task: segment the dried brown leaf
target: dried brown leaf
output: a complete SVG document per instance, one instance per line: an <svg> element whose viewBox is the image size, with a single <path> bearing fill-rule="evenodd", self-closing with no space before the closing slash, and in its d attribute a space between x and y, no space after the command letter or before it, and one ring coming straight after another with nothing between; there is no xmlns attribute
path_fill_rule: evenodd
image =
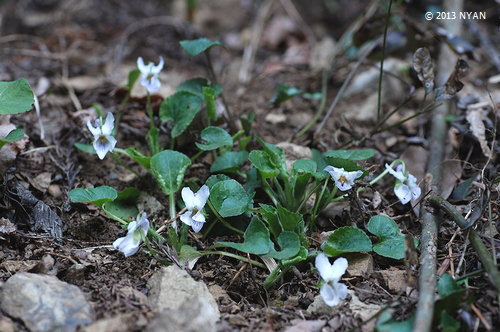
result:
<svg viewBox="0 0 500 332"><path fill-rule="evenodd" d="M469 68L468 64L464 59L459 59L456 64L454 70L449 77L447 81L441 91L437 95L437 100L446 99L450 99L463 88L464 84L460 81L466 74Z"/></svg>
<svg viewBox="0 0 500 332"><path fill-rule="evenodd" d="M413 56L413 67L417 73L419 79L424 86L425 90L427 94L433 90L434 84L434 73L432 60L428 49L424 47L425 48L420 48L416 50Z"/></svg>
<svg viewBox="0 0 500 332"><path fill-rule="evenodd" d="M466 118L470 125L470 129L475 138L477 139L481 147L483 153L487 158L490 154L490 149L486 140L485 135L486 128L483 122L486 118L486 116L482 110L478 109L475 109L467 112Z"/></svg>

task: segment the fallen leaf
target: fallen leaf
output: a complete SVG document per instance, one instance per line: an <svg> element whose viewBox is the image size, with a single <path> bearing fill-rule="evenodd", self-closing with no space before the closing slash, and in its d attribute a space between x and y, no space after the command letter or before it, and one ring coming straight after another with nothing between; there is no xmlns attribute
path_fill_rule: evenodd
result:
<svg viewBox="0 0 500 332"><path fill-rule="evenodd" d="M481 147L483 153L487 158L491 152L485 137L485 132L486 128L483 122L486 118L486 114L482 110L478 109L474 109L467 112L466 118L470 125L470 129L475 138L477 139Z"/></svg>

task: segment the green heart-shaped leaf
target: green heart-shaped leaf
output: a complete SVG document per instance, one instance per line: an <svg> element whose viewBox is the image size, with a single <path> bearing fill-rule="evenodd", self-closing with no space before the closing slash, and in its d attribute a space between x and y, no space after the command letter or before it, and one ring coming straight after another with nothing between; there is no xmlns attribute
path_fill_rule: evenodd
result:
<svg viewBox="0 0 500 332"><path fill-rule="evenodd" d="M185 91L183 92L189 92L193 94L198 96L199 98L204 99L204 95L203 88L208 87L214 89L217 97L222 91L222 87L216 83L208 84L208 81L204 78L195 78L184 82L177 87L177 92Z"/></svg>
<svg viewBox="0 0 500 332"><path fill-rule="evenodd" d="M180 92L176 92L163 101L160 107L160 117L162 121L173 121L174 123L171 133L172 138L176 137L186 130L193 120L201 106L202 98L189 92L184 91Z"/></svg>
<svg viewBox="0 0 500 332"><path fill-rule="evenodd" d="M209 40L206 38L199 38L201 39L192 40L188 40L180 41L180 44L183 49L190 55L194 57L201 53L206 51L215 46L220 46L225 48L224 44L218 41L213 42Z"/></svg>
<svg viewBox="0 0 500 332"><path fill-rule="evenodd" d="M232 147L233 141L231 135L221 128L211 126L204 129L201 133L201 139L205 141L205 144L201 144L197 142L195 143L197 147L201 150L206 151L214 150L221 147L226 146Z"/></svg>
<svg viewBox="0 0 500 332"><path fill-rule="evenodd" d="M384 216L374 216L370 218L367 227L368 231L378 237L379 242L373 245L373 250L378 254L382 256L400 260L404 258L405 250L405 236L400 231L398 226L391 218ZM415 245L415 246L419 245L414 237Z"/></svg>
<svg viewBox="0 0 500 332"><path fill-rule="evenodd" d="M295 256L299 253L300 247L300 241L299 237L296 233L292 232L285 231L280 234L277 241L281 249L279 252L274 249L274 245L270 246L270 251L264 256L266 256L281 260L291 258Z"/></svg>
<svg viewBox="0 0 500 332"><path fill-rule="evenodd" d="M236 181L231 179L216 183L210 190L210 200L217 211L222 217L238 216L247 210L248 205L251 200L244 188Z"/></svg>
<svg viewBox="0 0 500 332"><path fill-rule="evenodd" d="M235 172L240 165L244 163L248 158L248 152L244 151L229 151L222 154L215 160L210 169L210 172L214 173L217 172Z"/></svg>
<svg viewBox="0 0 500 332"><path fill-rule="evenodd" d="M353 252L367 252L372 251L372 244L368 236L360 229L349 226L345 226L337 229L330 235L323 245L323 249L326 254L330 256L335 257L340 255L344 253Z"/></svg>
<svg viewBox="0 0 500 332"><path fill-rule="evenodd" d="M0 115L15 114L25 112L31 110L32 106L34 102L34 96L30 86L28 82L24 77L15 81L9 82L0 82Z"/></svg>
<svg viewBox="0 0 500 332"><path fill-rule="evenodd" d="M115 200L107 202L104 204L103 208L112 214L122 219L127 220L134 220L137 216L139 212L136 205L141 192L136 188L131 187L119 192Z"/></svg>
<svg viewBox="0 0 500 332"><path fill-rule="evenodd" d="M80 188L72 189L69 193L70 200L74 203L81 203L94 204L100 207L106 202L115 200L117 197L117 192L115 189L108 186L101 186L96 188L85 188L87 189Z"/></svg>
<svg viewBox="0 0 500 332"><path fill-rule="evenodd" d="M244 243L224 242L218 242L218 244L225 246L230 247L243 252L252 254L261 255L266 254L270 251L273 244L270 239L270 235L268 230L263 222L257 217L253 217L251 221L244 234Z"/></svg>
<svg viewBox="0 0 500 332"><path fill-rule="evenodd" d="M271 158L267 152L260 150L252 150L249 155L249 159L256 168L257 168L264 178L270 178L274 177L279 174L279 170L272 161Z"/></svg>
<svg viewBox="0 0 500 332"><path fill-rule="evenodd" d="M151 171L165 194L169 195L173 194L179 190L183 180L185 172L188 166L191 165L191 160L185 155L179 152L171 150L165 150L159 153L158 153L151 158L150 167L151 165Z"/></svg>
<svg viewBox="0 0 500 332"><path fill-rule="evenodd" d="M362 150L334 150L325 152L324 155L326 157L338 158L342 159L353 160L365 160L370 158L374 156L374 150L372 149L364 149Z"/></svg>
<svg viewBox="0 0 500 332"><path fill-rule="evenodd" d="M14 129L7 134L7 136L2 139L0 139L0 150L5 144L9 143L13 143L19 141L24 138L24 133L22 129Z"/></svg>

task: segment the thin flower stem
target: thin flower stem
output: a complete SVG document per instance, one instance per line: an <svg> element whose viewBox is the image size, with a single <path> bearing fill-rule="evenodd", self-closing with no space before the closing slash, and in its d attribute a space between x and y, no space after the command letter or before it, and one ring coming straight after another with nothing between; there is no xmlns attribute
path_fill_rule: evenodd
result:
<svg viewBox="0 0 500 332"><path fill-rule="evenodd" d="M119 164L121 166L128 170L134 174L138 177L140 177L140 175L134 170L131 167L127 165L119 158L115 152L116 151L112 151L111 153L113 160ZM115 148L114 150L116 150Z"/></svg>
<svg viewBox="0 0 500 332"><path fill-rule="evenodd" d="M191 162L195 161L203 152L206 152L202 150L200 150L200 151L196 153L196 154L191 157Z"/></svg>
<svg viewBox="0 0 500 332"><path fill-rule="evenodd" d="M174 220L172 224L173 228L177 231L177 224L175 220L176 219L176 215L175 198L175 194L171 194L170 196L169 194L169 204L170 218Z"/></svg>
<svg viewBox="0 0 500 332"><path fill-rule="evenodd" d="M316 113L309 123L294 136L297 138L301 136L307 132L317 121L325 108L326 104L327 94L327 83L329 74L329 70L324 70L322 73L322 96L320 104Z"/></svg>
<svg viewBox="0 0 500 332"><path fill-rule="evenodd" d="M230 127L234 130L236 127L232 114L231 110L230 110L223 93L220 94L220 95L228 116L228 123ZM208 50L204 52L206 59L207 59L209 72L212 77L213 81L218 84L217 76L215 73L209 52L211 50Z"/></svg>
<svg viewBox="0 0 500 332"><path fill-rule="evenodd" d="M220 255L233 258L244 262L251 262L251 264L257 266L261 268L266 269L265 265L257 261L253 260L248 260L248 258L235 254L228 252L215 250L213 251L204 250L206 251L199 251L200 254L204 256L218 254L216 255Z"/></svg>
<svg viewBox="0 0 500 332"><path fill-rule="evenodd" d="M233 231L243 235L245 233L239 229L234 227L231 225L225 220L220 215L216 210L212 204L210 200L207 200L207 203L211 209L218 220L227 228Z"/></svg>
<svg viewBox="0 0 500 332"><path fill-rule="evenodd" d="M263 189L266 193L271 199L272 200L274 205L277 205L278 203L277 195L276 194L272 189L267 181L264 177L261 177L261 182L263 186Z"/></svg>
<svg viewBox="0 0 500 332"><path fill-rule="evenodd" d="M266 279L263 284L264 289L268 289L282 277L292 266L287 266L285 267L278 265L269 275Z"/></svg>
<svg viewBox="0 0 500 332"><path fill-rule="evenodd" d="M372 185L376 183L389 172L388 171L387 169L384 169L384 171L374 179L368 183L371 185ZM405 163L400 159L395 159L390 165L390 166L392 169L397 162L398 162L402 164L403 166L403 172L405 172Z"/></svg>

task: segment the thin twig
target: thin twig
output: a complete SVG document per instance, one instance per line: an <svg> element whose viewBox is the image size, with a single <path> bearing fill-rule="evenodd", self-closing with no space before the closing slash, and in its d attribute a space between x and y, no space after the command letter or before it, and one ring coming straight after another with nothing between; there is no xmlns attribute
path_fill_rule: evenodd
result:
<svg viewBox="0 0 500 332"><path fill-rule="evenodd" d="M344 81L336 96L322 121L318 127L315 131L314 136L318 135L326 123L326 122L331 115L338 102L339 102L344 92L347 87L360 66L366 58L375 48L379 44L381 40L379 38L366 48L364 53L361 54L357 62L350 72L347 77Z"/></svg>
<svg viewBox="0 0 500 332"><path fill-rule="evenodd" d="M255 60L255 56L263 31L265 24L271 13L272 5L274 4L274 0L266 0L260 7L255 21L252 28L252 32L249 44L245 47L243 55L242 62L239 73L238 78L240 83L245 83L249 81L250 77L249 71L250 72L252 67Z"/></svg>
<svg viewBox="0 0 500 332"><path fill-rule="evenodd" d="M419 295L413 327L413 331L426 332L431 331L434 313L434 304L437 280L436 276L437 256L436 258L438 226L441 219L439 215L435 215L430 212L422 205L420 211L422 222L422 228L419 281L418 283ZM449 104L445 103L434 110L432 120L429 157L427 168L427 172L432 176L430 186L434 192L440 192L440 188L442 176L442 162L444 157L445 145L445 141L447 133L446 117L449 112ZM442 44L438 61L438 84L443 84L449 74L454 69L455 58L446 45ZM443 10L459 10L463 7L461 1L463 0L445 0L443 6ZM460 36L460 21L449 21L444 22L446 28Z"/></svg>

